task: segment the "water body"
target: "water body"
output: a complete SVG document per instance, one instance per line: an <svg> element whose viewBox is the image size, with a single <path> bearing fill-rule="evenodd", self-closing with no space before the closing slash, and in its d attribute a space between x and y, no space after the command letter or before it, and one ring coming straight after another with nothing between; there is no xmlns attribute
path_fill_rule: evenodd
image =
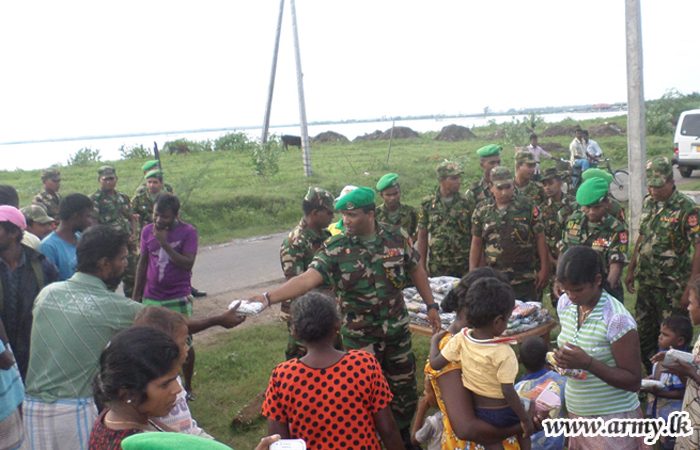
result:
<svg viewBox="0 0 700 450"><path fill-rule="evenodd" d="M119 149L123 146L129 147L142 145L146 148L152 148L154 140L162 150L165 142L183 138L194 141L214 140L228 133L243 131L252 138L260 139L261 127L251 127L237 130L222 131L184 132L161 134L145 134L103 139L58 140L47 142L6 145L0 145L0 170L33 170L45 168L57 163L65 165L68 159L81 148L99 149L103 161L111 161L120 159ZM448 125L454 124L471 128L487 125L491 119L499 123L511 121L513 116L504 115L437 119L406 120L396 121L395 126L408 127L418 132L438 131ZM384 131L391 128L391 121L377 121L377 122L312 125L308 127L309 136L314 136L327 131L333 131L341 134L352 140L359 136L379 130ZM579 120L627 115L624 111L609 112L544 114L540 116L548 123L558 122L568 117ZM300 135L300 126L276 127L271 125L269 133L279 135L287 134ZM523 119L522 114L513 117Z"/></svg>

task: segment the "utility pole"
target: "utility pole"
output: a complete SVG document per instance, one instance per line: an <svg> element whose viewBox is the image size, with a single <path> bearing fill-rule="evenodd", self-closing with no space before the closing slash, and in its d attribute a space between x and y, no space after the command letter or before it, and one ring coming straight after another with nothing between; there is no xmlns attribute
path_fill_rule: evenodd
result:
<svg viewBox="0 0 700 450"><path fill-rule="evenodd" d="M268 95L265 112L261 139L261 143L264 145L267 141L270 119L272 101L275 81L277 61L281 31L284 6L285 0L280 0L280 6L275 41L270 79L268 91Z"/></svg>
<svg viewBox="0 0 700 450"><path fill-rule="evenodd" d="M628 113L627 137L628 143L629 187L630 242L635 243L638 237L639 227L643 198L646 191L645 182L646 144L645 111L643 83L643 63L640 0L625 0L626 46Z"/></svg>
<svg viewBox="0 0 700 450"><path fill-rule="evenodd" d="M299 44L297 29L296 13L295 8L295 0L290 0L292 19L296 65L297 79L298 97L300 117L301 135L304 173L306 177L312 176L312 172L309 148L309 144L304 95L303 82L303 75L301 67Z"/></svg>

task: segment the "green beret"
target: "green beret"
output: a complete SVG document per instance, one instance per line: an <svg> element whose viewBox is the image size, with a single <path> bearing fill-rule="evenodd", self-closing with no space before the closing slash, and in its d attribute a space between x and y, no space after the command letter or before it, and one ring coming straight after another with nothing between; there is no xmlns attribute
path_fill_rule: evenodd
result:
<svg viewBox="0 0 700 450"><path fill-rule="evenodd" d="M660 187L664 185L672 175L672 165L669 159L661 156L657 156L648 161L646 165L646 183L648 187Z"/></svg>
<svg viewBox="0 0 700 450"><path fill-rule="evenodd" d="M481 157L499 156L501 151L502 151L502 147L495 144L490 144L485 146L478 149L476 154Z"/></svg>
<svg viewBox="0 0 700 450"><path fill-rule="evenodd" d="M530 164L532 163L536 163L536 161L534 157L534 154L528 151L521 151L517 153L516 152L515 159L516 163L519 164L526 163Z"/></svg>
<svg viewBox="0 0 700 450"><path fill-rule="evenodd" d="M157 432L153 433L141 433L129 436L120 442L122 450L231 450L231 448L217 441L199 436L182 433L170 432Z"/></svg>
<svg viewBox="0 0 700 450"><path fill-rule="evenodd" d="M552 179L556 179L554 178L561 180L561 175L558 170L554 167L550 167L542 172L542 176L541 180L546 181Z"/></svg>
<svg viewBox="0 0 700 450"><path fill-rule="evenodd" d="M375 192L372 188L360 187L340 197L335 206L335 210L354 210L375 203Z"/></svg>
<svg viewBox="0 0 700 450"><path fill-rule="evenodd" d="M146 179L153 177L157 177L161 179L163 178L163 171L156 169L148 172L145 176Z"/></svg>
<svg viewBox="0 0 700 450"><path fill-rule="evenodd" d="M579 205L584 206L590 206L599 203L607 194L609 189L609 185L603 178L591 178L591 179L584 181L578 189L576 195L576 200Z"/></svg>
<svg viewBox="0 0 700 450"><path fill-rule="evenodd" d="M98 175L100 176L111 175L115 175L116 177L116 170L113 166L109 165L105 165L98 168Z"/></svg>
<svg viewBox="0 0 700 450"><path fill-rule="evenodd" d="M151 169L157 166L158 164L158 160L150 160L145 163L144 163L142 167L142 171L146 171Z"/></svg>
<svg viewBox="0 0 700 450"><path fill-rule="evenodd" d="M596 168L590 168L582 173L582 178L584 181L589 179L596 178L601 178L605 180L609 185L613 180L613 176L607 171Z"/></svg>
<svg viewBox="0 0 700 450"><path fill-rule="evenodd" d="M334 201L334 197L327 191L323 189L316 187L310 187L304 199L306 201L310 203L315 206L321 206L331 211L335 210L333 206Z"/></svg>
<svg viewBox="0 0 700 450"><path fill-rule="evenodd" d="M507 167L501 166L497 166L492 169L490 173L490 179L492 184L497 187L501 187L513 182L512 175L511 171Z"/></svg>
<svg viewBox="0 0 700 450"><path fill-rule="evenodd" d="M388 173L379 179L376 186L377 191L381 192L385 189L392 187L398 186L398 175L394 173Z"/></svg>
<svg viewBox="0 0 700 450"><path fill-rule="evenodd" d="M459 175L463 173L462 169L458 163L450 161L444 161L438 165L436 169L436 172L439 178L442 178L450 176L454 176Z"/></svg>

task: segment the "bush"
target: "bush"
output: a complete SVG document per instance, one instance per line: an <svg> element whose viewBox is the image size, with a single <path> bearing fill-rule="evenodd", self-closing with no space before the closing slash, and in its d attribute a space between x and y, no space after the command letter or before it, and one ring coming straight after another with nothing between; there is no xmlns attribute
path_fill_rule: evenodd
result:
<svg viewBox="0 0 700 450"><path fill-rule="evenodd" d="M251 141L245 133L240 132L238 133L229 133L215 140L214 145L214 151L237 151L241 152L252 151L257 145L256 141Z"/></svg>
<svg viewBox="0 0 700 450"><path fill-rule="evenodd" d="M144 145L134 146L128 146L122 145L119 150L122 159L152 159L154 156L150 149L142 147Z"/></svg>
<svg viewBox="0 0 700 450"><path fill-rule="evenodd" d="M536 130L538 126L542 128L544 124L544 119L540 116L533 112L521 121L513 117L511 122L507 122L503 124L504 136L505 142L516 147L528 146L530 134Z"/></svg>
<svg viewBox="0 0 700 450"><path fill-rule="evenodd" d="M89 148L83 148L78 150L75 154L68 159L67 164L71 166L90 166L97 162L101 162L100 150L93 150Z"/></svg>
<svg viewBox="0 0 700 450"><path fill-rule="evenodd" d="M251 154L256 175L265 177L275 175L279 170L278 162L281 149L279 143L275 139L262 144L256 144L253 148Z"/></svg>
<svg viewBox="0 0 700 450"><path fill-rule="evenodd" d="M665 135L673 133L681 112L686 110L700 108L700 93L695 92L691 94L687 95L682 94L674 88L667 91L662 97L657 100L646 102L646 122L647 134L660 135Z"/></svg>

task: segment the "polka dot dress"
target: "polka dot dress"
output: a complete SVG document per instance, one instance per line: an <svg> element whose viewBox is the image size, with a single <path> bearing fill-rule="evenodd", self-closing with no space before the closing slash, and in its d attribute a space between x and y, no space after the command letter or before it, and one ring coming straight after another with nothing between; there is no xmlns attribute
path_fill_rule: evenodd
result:
<svg viewBox="0 0 700 450"><path fill-rule="evenodd" d="M262 414L271 419L288 424L291 437L304 439L309 450L333 449L376 450L381 449L374 427L373 414L388 406L392 398L388 385L374 356L362 350L351 350L335 365L322 369L313 369L294 359L281 364L273 371L263 406Z"/></svg>

